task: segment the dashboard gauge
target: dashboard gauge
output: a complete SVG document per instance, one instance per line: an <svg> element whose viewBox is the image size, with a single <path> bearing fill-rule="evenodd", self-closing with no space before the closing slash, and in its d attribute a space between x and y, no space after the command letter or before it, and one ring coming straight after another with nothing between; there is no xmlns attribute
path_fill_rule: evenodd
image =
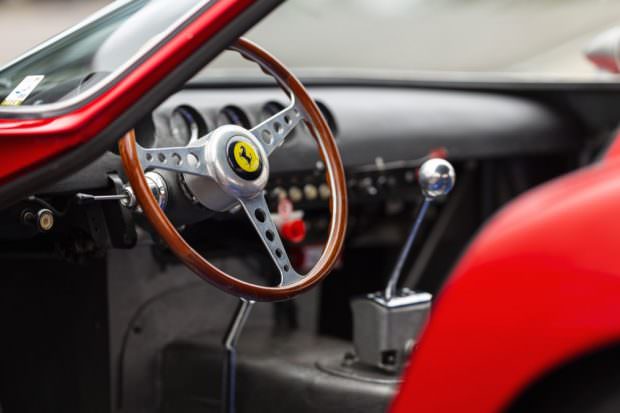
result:
<svg viewBox="0 0 620 413"><path fill-rule="evenodd" d="M269 101L263 106L262 110L263 116L263 120L265 120L275 115L283 110L284 110L284 106L278 102L274 101Z"/></svg>
<svg viewBox="0 0 620 413"><path fill-rule="evenodd" d="M178 106L172 113L170 119L170 128L172 136L178 146L185 146L191 142L197 140L207 132L207 127L203 117L194 109L188 106Z"/></svg>
<svg viewBox="0 0 620 413"><path fill-rule="evenodd" d="M323 115L329 126L335 138L338 134L338 129L335 117L331 111L324 103L320 101L316 101L317 106Z"/></svg>
<svg viewBox="0 0 620 413"><path fill-rule="evenodd" d="M251 126L250 121L246 113L239 107L230 105L223 108L220 113L218 117L218 125L232 124L240 126L250 130Z"/></svg>

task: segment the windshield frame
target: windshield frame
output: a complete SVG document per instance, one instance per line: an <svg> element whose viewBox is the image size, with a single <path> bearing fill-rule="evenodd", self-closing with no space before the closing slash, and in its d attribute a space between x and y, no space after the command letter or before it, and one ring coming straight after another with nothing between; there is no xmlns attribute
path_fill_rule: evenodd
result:
<svg viewBox="0 0 620 413"><path fill-rule="evenodd" d="M104 78L91 88L76 96L60 102L42 104L35 106L31 105L19 106L0 106L0 119L40 119L60 116L74 111L85 106L112 88L126 77L179 33L212 6L217 3L217 0L198 0L196 5L164 31L153 38L152 44L146 44L142 47L126 62ZM76 25L66 30L28 51L0 68L2 70L21 61L71 35L82 28L127 4L133 0L118 0L104 7Z"/></svg>

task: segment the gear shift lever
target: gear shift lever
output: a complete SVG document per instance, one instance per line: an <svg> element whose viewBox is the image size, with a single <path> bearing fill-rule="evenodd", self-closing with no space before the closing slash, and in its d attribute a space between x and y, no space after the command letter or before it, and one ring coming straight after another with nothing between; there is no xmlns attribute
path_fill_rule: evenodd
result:
<svg viewBox="0 0 620 413"><path fill-rule="evenodd" d="M390 372L399 372L404 365L419 333L426 322L430 308L432 296L427 293L416 293L407 289L398 290L397 285L402 273L405 262L408 257L421 225L430 204L438 198L447 195L453 188L456 179L454 169L450 163L443 159L435 158L427 161L419 168L418 180L424 199L413 226L402 250L384 291L353 299L351 303L354 323L354 344L359 362Z"/></svg>
<svg viewBox="0 0 620 413"><path fill-rule="evenodd" d="M448 194L453 188L455 181L455 173L451 164L443 159L436 158L426 161L420 168L418 174L418 180L424 199L423 203L417 216L412 229L400 254L395 267L390 277L384 293L385 300L390 301L396 292L397 284L402 274L403 267L407 259L422 222L426 215L430 203L440 197Z"/></svg>

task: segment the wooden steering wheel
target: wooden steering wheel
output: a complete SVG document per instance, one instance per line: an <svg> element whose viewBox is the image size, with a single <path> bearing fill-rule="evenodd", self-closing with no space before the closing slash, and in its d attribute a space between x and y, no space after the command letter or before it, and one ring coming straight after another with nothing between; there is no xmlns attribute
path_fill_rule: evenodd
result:
<svg viewBox="0 0 620 413"><path fill-rule="evenodd" d="M149 149L137 145L134 132L130 132L118 143L123 165L136 197L146 217L177 257L200 277L228 293L251 300L272 301L289 299L309 289L323 279L335 265L343 246L347 222L347 203L346 182L341 158L332 133L319 109L302 84L284 65L259 46L245 39L239 39L231 48L247 59L258 64L264 72L274 77L282 89L289 95L291 102L285 109L249 130L235 125L225 125L184 147L157 148ZM320 154L325 164L327 181L331 191L330 204L331 218L327 241L318 262L306 275L298 274L292 266L270 215L264 193L269 174L268 157L301 121L305 122L317 142ZM280 284L274 288L245 282L217 268L193 249L183 238L161 209L147 182L144 171L156 168L181 173L187 187L198 202L213 210L225 210L238 203L242 206L272 258L280 274Z"/></svg>

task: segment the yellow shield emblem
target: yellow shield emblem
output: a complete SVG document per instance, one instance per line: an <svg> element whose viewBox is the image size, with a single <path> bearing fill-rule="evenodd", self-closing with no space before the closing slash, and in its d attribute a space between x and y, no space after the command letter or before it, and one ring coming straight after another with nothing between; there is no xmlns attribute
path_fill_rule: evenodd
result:
<svg viewBox="0 0 620 413"><path fill-rule="evenodd" d="M243 141L239 141L234 144L233 150L233 154L235 162L240 169L245 172L250 173L255 173L260 167L261 163L260 158L254 147L248 143Z"/></svg>

